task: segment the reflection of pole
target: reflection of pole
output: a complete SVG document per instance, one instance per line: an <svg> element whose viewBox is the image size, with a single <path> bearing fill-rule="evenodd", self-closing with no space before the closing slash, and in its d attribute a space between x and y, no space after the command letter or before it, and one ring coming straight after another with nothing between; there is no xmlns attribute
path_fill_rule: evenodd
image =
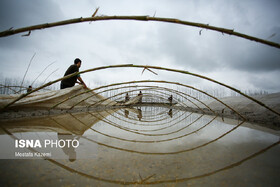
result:
<svg viewBox="0 0 280 187"><path fill-rule="evenodd" d="M149 179L155 175L151 175L143 179L140 177L142 180L127 181L123 180L119 180L102 178L99 176L95 176L91 174L72 168L69 166L50 158L46 157L43 158L47 161L48 161L65 170L87 178L109 183L116 184L128 185L137 184L151 185L152 184L162 184L166 183L177 182L175 183L193 180L196 180L210 176L218 173L232 169L254 158L263 154L267 151L274 147L279 145L280 143L280 139L276 142L263 149L248 156L240 160L230 164L218 169L206 172L207 173L200 174L193 176L184 177L173 179L166 179L164 180L156 179L152 181L148 181L148 178ZM0 126L1 129L14 140L19 140L18 138L2 126ZM27 149L33 152L40 152L30 147ZM86 139L88 139L85 137L81 137Z"/></svg>

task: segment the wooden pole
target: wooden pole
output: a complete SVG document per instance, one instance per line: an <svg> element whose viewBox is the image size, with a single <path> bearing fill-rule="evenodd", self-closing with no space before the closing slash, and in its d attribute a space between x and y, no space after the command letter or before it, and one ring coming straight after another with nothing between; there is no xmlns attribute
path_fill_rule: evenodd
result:
<svg viewBox="0 0 280 187"><path fill-rule="evenodd" d="M236 92L264 107L271 111L279 116L280 116L280 112L277 111L269 107L260 101L246 94L235 88L228 85L215 80L205 76L189 72L189 71L180 70L155 66L140 65L126 64L120 64L122 65L117 65L103 66L90 69L79 72L74 73L58 79L50 82L39 87L25 94L23 94L19 97L13 101L9 103L0 109L0 111L2 111L16 102L21 99L34 92L51 85L64 79L65 79L81 74L94 71L111 68L122 68L127 67L132 68L130 67L139 68L146 68L162 70L185 74L193 76L213 82L227 88Z"/></svg>
<svg viewBox="0 0 280 187"><path fill-rule="evenodd" d="M84 22L102 21L109 20L127 20L142 21L146 21L163 22L183 25L195 27L202 28L215 31L220 32L223 34L226 34L235 36L249 40L257 42L274 47L279 48L280 48L280 44L248 35L242 33L236 32L232 29L229 29L220 27L212 26L208 24L199 23L181 20L173 18L154 17L146 16L92 16L94 17L89 17L83 18L83 17L66 20L55 22L36 25L21 28L15 29L11 28L7 30L0 32L0 37L4 37L20 33L27 32L29 33L25 35L22 36L30 36L31 32L32 31L37 30L54 27L72 24Z"/></svg>

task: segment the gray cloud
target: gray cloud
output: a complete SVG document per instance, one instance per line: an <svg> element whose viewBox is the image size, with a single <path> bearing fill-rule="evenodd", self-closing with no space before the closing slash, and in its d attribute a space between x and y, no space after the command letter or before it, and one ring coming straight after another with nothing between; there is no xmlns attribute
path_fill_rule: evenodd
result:
<svg viewBox="0 0 280 187"><path fill-rule="evenodd" d="M172 27L168 27L161 36L162 40L163 51L164 51L174 58L174 63L182 65L190 66L195 69L202 72L214 71L226 67L236 69L242 71L253 72L272 71L280 68L280 56L279 49L277 49L243 39L231 36L223 35L219 33L213 33L210 31L202 30L202 36L198 35L198 29L191 29L185 30L183 28L174 26ZM201 12L206 12L206 14L199 13L200 16L209 16L211 22L225 28L233 28L238 31L240 30L246 32L250 31L252 35L260 35L268 37L273 34L274 37L268 39L280 43L279 37L280 33L276 16L280 17L280 13L276 10L275 6L280 7L278 1L270 1L266 2L262 1L252 2L253 1L231 2L219 1L219 5L216 0L211 6L202 6L202 4L196 5L202 8ZM273 12L269 12L274 9L277 13ZM202 18L203 21L208 19ZM267 17L259 17L265 15ZM184 30L183 33L179 30Z"/></svg>
<svg viewBox="0 0 280 187"><path fill-rule="evenodd" d="M48 1L42 1L30 0L26 1L10 0L2 0L0 3L0 30L6 30L12 27L17 28L23 27L50 22L52 22L63 19L64 17L58 5L53 2L52 0ZM34 43L38 43L38 38L34 39L33 37L19 37L19 35L15 35L17 36L12 36L4 38L1 38L0 46L1 50L21 50L27 47L34 45Z"/></svg>
<svg viewBox="0 0 280 187"><path fill-rule="evenodd" d="M0 25L1 30L8 29L11 27L15 27L14 28L43 23L53 21L57 21L57 20L62 18L63 16L60 9L57 4L53 1L52 0L48 1L42 1L30 0L26 1L10 0L1 0L0 5L0 18L1 16L0 23L1 27Z"/></svg>
<svg viewBox="0 0 280 187"><path fill-rule="evenodd" d="M254 85L255 88L259 88L270 92L274 92L276 88L279 88L280 86L279 77L280 71L278 70L279 71L275 71L268 73L258 73L253 75L249 78L249 82L253 85Z"/></svg>

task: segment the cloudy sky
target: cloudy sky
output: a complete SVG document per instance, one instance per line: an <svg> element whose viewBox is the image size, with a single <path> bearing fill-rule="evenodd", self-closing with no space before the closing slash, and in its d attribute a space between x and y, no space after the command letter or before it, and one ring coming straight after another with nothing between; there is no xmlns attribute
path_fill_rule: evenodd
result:
<svg viewBox="0 0 280 187"><path fill-rule="evenodd" d="M0 53L1 61L0 78L12 77L22 79L32 56L36 53L26 77L27 80L34 80L45 67L54 62L39 78L38 82L43 81L53 72L48 81L62 77L65 71L75 58L79 57L83 62L80 70L106 65L121 64L132 64L151 65L181 69L204 75L235 87L239 89L264 90L271 92L280 92L280 50L266 45L204 29L200 36L198 28L167 23L130 21L99 21L101 22L83 23L75 24L41 30L33 31L29 37L23 37L19 34L0 39ZM206 0L147 0L143 1L129 0L95 0L61 0L57 1L53 0L40 1L36 0L0 0L0 30L6 30L12 27L16 28L80 17L90 17L98 6L100 8L97 15L146 15L160 17L167 17L190 21L203 23L235 30L239 32L280 43L280 0L245 0L241 1L215 0L210 1ZM103 84L133 80L148 79L170 80L188 84L201 88L214 86L208 82L185 75L156 71L159 75L146 72L142 75L140 69L125 69L104 70L87 74L82 76L86 83L93 87L97 84Z"/></svg>

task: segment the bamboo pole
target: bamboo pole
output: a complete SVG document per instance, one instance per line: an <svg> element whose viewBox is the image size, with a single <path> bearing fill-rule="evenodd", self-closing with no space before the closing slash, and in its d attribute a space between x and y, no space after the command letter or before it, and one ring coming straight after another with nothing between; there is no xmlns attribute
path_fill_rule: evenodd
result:
<svg viewBox="0 0 280 187"><path fill-rule="evenodd" d="M43 71L40 73L39 74L36 78L31 84L32 87L33 85L36 81L43 73L47 68L56 62L56 61L53 62L49 64L49 65L45 67Z"/></svg>
<svg viewBox="0 0 280 187"><path fill-rule="evenodd" d="M189 71L180 70L155 66L141 65L126 64L122 64L120 65L115 65L103 66L90 69L79 72L74 73L58 79L50 82L39 87L25 94L23 94L19 97L13 101L9 103L0 109L0 111L2 111L16 102L21 99L34 92L51 85L64 79L65 79L81 74L94 71L112 68L122 68L127 67L132 68L130 67L139 68L146 68L162 70L173 72L190 75L193 76L210 81L234 91L247 98L266 108L272 112L280 116L280 112L276 111L273 109L267 106L263 103L252 97L251 97L237 89L228 85L215 80L205 76L189 72ZM134 82L136 81L132 81L132 83Z"/></svg>
<svg viewBox="0 0 280 187"><path fill-rule="evenodd" d="M57 69L53 71L53 72L49 74L43 82L42 85L44 85L48 78L60 68L57 68Z"/></svg>
<svg viewBox="0 0 280 187"><path fill-rule="evenodd" d="M83 17L71 19L55 22L36 25L21 28L15 29L12 28L4 31L0 32L0 37L4 37L20 33L27 32L28 32L28 34L24 36L29 36L31 33L31 31L37 30L54 27L72 24L84 22L102 21L109 20L125 20L144 21L163 22L183 25L195 27L202 28L215 31L220 32L223 34L225 33L226 34L235 36L252 41L258 42L267 45L278 48L280 48L280 44L248 35L242 33L236 32L232 29L223 28L221 27L211 26L208 24L199 23L181 20L173 18L154 17L146 16L95 16L91 17L87 17L83 18Z"/></svg>
<svg viewBox="0 0 280 187"><path fill-rule="evenodd" d="M3 89L7 88L9 90L13 91L14 95L15 94L18 92L14 89L16 88L23 89L27 89L27 87L19 86L12 86L0 84L0 89L5 88ZM6 92L6 91L5 89L3 94L7 93ZM7 91L8 93L10 92L8 91Z"/></svg>
<svg viewBox="0 0 280 187"><path fill-rule="evenodd" d="M244 158L225 166L221 167L221 168L210 171L206 171L205 173L186 177L186 176L181 177L179 178L171 179L159 180L161 179L156 179L152 181L147 181L147 180L154 175L152 175L146 178L139 181L139 180L128 181L124 180L108 179L97 176L80 171L78 169L74 169L62 163L48 157L44 157L43 159L50 162L66 171L91 179L109 183L114 184L120 184L124 185L139 184L145 185L160 184L164 184L174 182L176 183L181 182L200 179L206 177L231 169L240 165L256 157L277 146L280 144L280 140L276 142ZM18 140L19 139L10 132L8 130L1 126L0 128L14 140ZM90 139L86 137L80 136L83 138L91 142L96 143L99 145L106 146L106 145L95 141ZM39 152L31 148L27 148L31 151L34 152ZM121 148L117 150L126 151L125 149ZM114 148L116 148L112 146L108 146L107 144L107 147ZM131 152L133 151L128 151Z"/></svg>
<svg viewBox="0 0 280 187"><path fill-rule="evenodd" d="M128 139L120 138L106 134L92 128L89 128L92 130L98 133L111 138L118 139L123 141L139 143L154 143L165 142L186 137L192 134L196 133L214 121L217 117L218 116L215 116L207 123L200 128L179 136L177 136L170 138L158 140L142 140ZM145 136L161 136L173 134L178 132L182 130L187 128L195 123L200 120L203 116L204 115L201 115L197 118L191 122L187 125L180 129L176 131L171 132L164 134L150 134L140 133L139 131L131 129L129 129L116 125L118 124L111 121L105 120L98 117L97 116L90 113L92 115L98 119L110 125L118 128L128 132L137 134ZM172 127L173 126L182 121L187 119L192 113L190 113L187 117L180 121L172 125L165 128L160 129L160 130Z"/></svg>
<svg viewBox="0 0 280 187"><path fill-rule="evenodd" d="M276 111L273 109L267 106L263 103L246 94L235 88L228 85L215 80L205 76L189 72L189 71L180 70L168 68L159 67L157 66L139 65L128 64L125 64L121 65L115 65L99 67L86 70L80 72L80 74L93 71L104 69L113 68L126 67L145 68L155 69L168 71L175 72L179 73L186 74L200 78L213 82L236 92L241 95L249 99L266 108L272 112L280 116L280 112Z"/></svg>
<svg viewBox="0 0 280 187"><path fill-rule="evenodd" d="M165 90L165 87L153 86L141 86L135 85L137 86L128 86L120 87L117 89L128 88L138 87L145 88L147 87L152 88L157 88L161 90ZM118 118L120 120L124 121L124 122L136 125L140 125L136 122L126 121L126 120ZM150 125L148 126L156 126L165 125L161 123L162 124ZM125 91L127 92L122 92L124 95L124 93L128 93L130 91ZM109 90L105 90L104 92L111 90L112 89L107 89ZM181 105L185 105L184 103L180 103ZM165 93L165 96L167 96L167 93ZM162 129L158 129L160 130L164 129L163 127ZM140 131L144 131L146 130L142 130ZM144 121L142 120L141 120L142 122ZM186 93L181 93L184 94ZM174 89L173 91L175 91ZM100 92L99 93L100 95Z"/></svg>
<svg viewBox="0 0 280 187"><path fill-rule="evenodd" d="M91 95L73 105L70 109L74 108L75 106L92 97L98 94L102 94L101 93L124 88L136 87L138 86L122 86L124 87L119 87L105 90L100 92L98 92L93 95ZM63 100L51 107L51 109L53 109L59 105L71 99L83 94L93 91L93 90L96 91L101 88L100 87L98 88L97 88L85 91L72 96ZM210 111L215 112L210 108L204 103L196 98L191 96L191 95L181 92L177 91L176 90L163 87L156 87L163 89L168 90L173 93L182 94L192 98L196 100L206 106ZM188 100L198 108L201 110L202 110L201 108L191 101L185 97L183 97L187 100ZM119 85L129 84L134 82L124 82L120 84ZM107 87L111 87L116 85L116 82L115 84L107 85L105 86ZM127 91L119 93L119 95L129 92ZM143 86L146 87L155 87L153 86ZM139 83L141 83L141 81L136 82ZM101 86L102 89L104 86ZM153 82L151 81L150 81L151 83ZM170 83L172 82L167 82ZM143 87L142 85L141 87Z"/></svg>
<svg viewBox="0 0 280 187"><path fill-rule="evenodd" d="M139 125L137 122L127 121L123 119L119 119L118 117L118 119L131 124L135 125ZM165 122L167 123L156 124L150 125L146 125L150 127L151 126L159 126L164 125L170 122ZM164 90L165 88L166 87L162 87L156 86L158 88L161 90ZM152 87L154 88L155 86L141 86L141 88L144 87L144 88L148 87ZM180 105L188 106L185 104L185 103L180 103ZM139 87L137 86L128 86L131 87ZM137 94L133 95L131 96L136 96ZM128 91L127 92L123 92L123 93L127 93ZM122 88L124 87L119 87ZM186 93L181 93L184 94ZM143 122L142 119L141 121ZM141 130L144 131L146 130ZM156 94L155 96L157 96ZM172 121L174 121L173 119ZM162 130L161 128L160 130Z"/></svg>
<svg viewBox="0 0 280 187"><path fill-rule="evenodd" d="M32 61L36 54L35 52L31 59L29 63L23 78L21 83L20 87L22 87L24 81L27 73L30 67ZM19 94L21 91L20 89Z"/></svg>
<svg viewBox="0 0 280 187"><path fill-rule="evenodd" d="M173 84L189 88L195 90L204 94L216 100L234 112L239 116L245 121L246 119L245 117L241 115L241 114L231 107L225 103L223 102L219 99L197 88L195 88L191 86L183 84L176 82L163 81L157 80L145 80L141 81L130 81L135 83L140 82L145 82L162 83L166 83ZM89 106L88 107L88 108L92 106L97 105L97 103L101 103L111 98L116 96L117 95L113 96L112 96L99 101L99 102L93 104ZM115 85L120 85L124 83L119 83ZM116 94L119 95L120 95L120 94ZM127 83L129 83L128 81ZM120 93L122 94L124 93Z"/></svg>

